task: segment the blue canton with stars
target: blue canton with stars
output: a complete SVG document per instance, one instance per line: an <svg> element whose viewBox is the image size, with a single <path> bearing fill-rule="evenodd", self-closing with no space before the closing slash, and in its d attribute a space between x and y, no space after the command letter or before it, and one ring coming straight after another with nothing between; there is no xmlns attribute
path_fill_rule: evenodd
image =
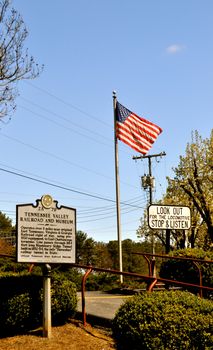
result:
<svg viewBox="0 0 213 350"><path fill-rule="evenodd" d="M127 118L129 117L132 112L126 108L118 102L117 101L116 108L116 120L119 122L124 123Z"/></svg>

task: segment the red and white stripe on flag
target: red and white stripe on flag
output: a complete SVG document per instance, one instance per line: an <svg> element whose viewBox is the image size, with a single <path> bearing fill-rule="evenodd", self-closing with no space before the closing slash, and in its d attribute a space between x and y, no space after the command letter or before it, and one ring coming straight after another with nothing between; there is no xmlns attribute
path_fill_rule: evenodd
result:
<svg viewBox="0 0 213 350"><path fill-rule="evenodd" d="M128 145L139 153L146 154L152 146L158 136L162 131L160 127L149 121L138 116L134 113L130 111L123 106L117 101L116 110L116 137Z"/></svg>

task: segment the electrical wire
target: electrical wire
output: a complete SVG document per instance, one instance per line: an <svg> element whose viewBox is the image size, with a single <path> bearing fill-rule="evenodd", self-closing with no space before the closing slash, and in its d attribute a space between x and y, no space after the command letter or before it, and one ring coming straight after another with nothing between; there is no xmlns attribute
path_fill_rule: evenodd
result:
<svg viewBox="0 0 213 350"><path fill-rule="evenodd" d="M112 146L103 142L99 141L95 139L90 136L84 134L80 132L75 130L72 128L65 126L60 123L56 121L51 119L51 118L44 116L37 112L35 112L28 108L19 104L19 108L20 107L28 112L37 116L45 120L49 121L49 122L58 126L66 130L84 137L91 140L96 143L104 145L108 147L112 148Z"/></svg>
<svg viewBox="0 0 213 350"><path fill-rule="evenodd" d="M44 93L60 102L65 105L83 114L91 119L95 120L100 123L110 128L111 128L111 125L102 121L91 114L78 107L73 104L72 104L53 94L43 88L41 88L37 86L34 84L30 83L30 82L25 80L24 83L30 86L31 86L36 89Z"/></svg>
<svg viewBox="0 0 213 350"><path fill-rule="evenodd" d="M111 180L115 180L114 179L105 175L92 170L83 166L79 165L75 163L65 159L50 152L46 151L34 146L24 142L18 139L7 135L1 132L1 136L2 136L6 138L22 145L29 148L41 153L49 156L53 158L61 161L68 164L81 169L83 170L94 174Z"/></svg>
<svg viewBox="0 0 213 350"><path fill-rule="evenodd" d="M107 213L114 212L115 208L115 204L114 206L109 206L93 208L83 210L79 210L78 213L81 217L85 217L88 216L88 217L92 214L97 213L94 215L102 215L104 213L109 212ZM133 201L127 201L128 204L136 205L136 204L140 203L140 205L142 205L141 200L140 200L132 202ZM121 212L123 209L123 205L121 205ZM141 209L141 208L142 207L138 208Z"/></svg>
<svg viewBox="0 0 213 350"><path fill-rule="evenodd" d="M84 221L80 221L79 219L78 223L80 224L85 223L98 221L107 219L111 218L116 217L116 213L112 215L108 215L100 218L100 217L98 218ZM125 214L129 213L130 212L141 210L141 208L139 209L132 209L128 211L125 212ZM89 216L90 217L93 215Z"/></svg>
<svg viewBox="0 0 213 350"><path fill-rule="evenodd" d="M24 142L18 139L7 135L1 132L1 136L20 144L24 146L46 155L63 162L75 167L79 168L83 170L94 174L101 177L105 178L109 180L114 181L114 178L90 169L81 165L79 165L75 163L54 154L45 150L43 150L39 148ZM121 181L121 183L125 184L127 186L134 188L136 188L136 186L129 184L125 182Z"/></svg>
<svg viewBox="0 0 213 350"><path fill-rule="evenodd" d="M110 202L115 203L116 201L112 199L97 195L74 189L64 186L55 184L48 181L43 180L29 176L13 171L2 168L0 168L0 172L1 171L20 177L33 181L44 184L67 191L75 193L89 197L93 198ZM142 209L138 206L135 206L127 203L125 202L120 202L124 205Z"/></svg>
<svg viewBox="0 0 213 350"><path fill-rule="evenodd" d="M45 107L41 106L38 104L21 96L19 98L28 103L50 114L55 116L61 120L65 121L74 126L81 129L93 134L94 135L111 142L111 139L106 137L106 136L96 132L95 131L84 127L76 123L75 123L69 119L65 117L60 115L57 113L53 111L51 111ZM18 106L21 106L23 108L27 108L20 105ZM32 112L31 109L30 111Z"/></svg>
<svg viewBox="0 0 213 350"><path fill-rule="evenodd" d="M4 171L11 174L12 175L20 176L26 178L30 180L35 181L63 189L69 191L96 199L99 199L112 202L115 203L115 201L111 199L102 197L97 195L90 194L85 192L72 189L66 186L53 184L48 181L45 181L33 178L34 177L24 175L16 172L7 170L2 168L0 168L1 171ZM54 98L72 108L103 124L109 126L111 129L111 126L107 124L92 116L86 112L71 104L54 95L43 89L37 87L32 84L28 83L28 84L41 91L46 93L50 96ZM126 202L122 202L121 205L134 207L138 209L135 209L129 210L129 212L141 209L143 208ZM46 109L37 105L37 107L42 108L48 112L49 113L53 113ZM54 122L52 120L43 116L41 116L41 118L45 118L51 122ZM81 128L88 132L93 132L90 130L85 128ZM65 120L64 118L54 113L57 117ZM61 124L57 123L54 123L63 127L67 129L67 127L65 127ZM31 113L38 115L38 113L36 113L28 109ZM101 135L96 133L98 137L99 136L106 139L106 138L101 136ZM83 134L80 135L88 138L88 136ZM36 149L33 145L29 147ZM98 141L91 138L89 138L96 142ZM61 158L62 159L59 159L64 161L69 162ZM76 123L75 126L80 128ZM27 110L26 107L21 107ZM97 143L102 143L103 145L102 141ZM99 215L104 215L100 213L99 213ZM34 103L30 102L28 102L32 104ZM42 152L41 150L38 151ZM23 141L22 144L24 144ZM127 210L126 213L128 212Z"/></svg>

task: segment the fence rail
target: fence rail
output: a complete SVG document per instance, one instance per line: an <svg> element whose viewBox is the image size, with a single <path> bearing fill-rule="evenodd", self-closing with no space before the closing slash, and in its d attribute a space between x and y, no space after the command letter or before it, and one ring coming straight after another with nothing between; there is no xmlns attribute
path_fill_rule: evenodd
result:
<svg viewBox="0 0 213 350"><path fill-rule="evenodd" d="M68 266L86 270L86 271L82 279L81 291L82 299L82 316L83 324L86 325L85 293L85 289L86 281L89 275L92 271L101 272L118 275L129 276L133 278L139 278L147 283L147 291L152 292L154 287L158 282L163 283L166 285L173 285L182 287L186 287L195 289L195 288L199 290L200 295L202 298L202 291L204 290L213 292L213 287L203 286L202 283L202 277L200 280L200 284L195 284L189 283L152 276L149 273L149 276L137 273L126 272L122 272L118 270L101 268L93 266L88 265L76 264L73 263ZM134 254L136 254L153 257L158 257L170 259L185 260L193 261L203 263L213 263L213 260L205 260L189 258L179 257L171 257L167 255L154 254L144 253L139 253L135 252ZM0 257L6 257L15 260L14 256L4 254L0 254ZM151 264L151 260L147 258L148 264ZM29 270L32 271L33 263Z"/></svg>

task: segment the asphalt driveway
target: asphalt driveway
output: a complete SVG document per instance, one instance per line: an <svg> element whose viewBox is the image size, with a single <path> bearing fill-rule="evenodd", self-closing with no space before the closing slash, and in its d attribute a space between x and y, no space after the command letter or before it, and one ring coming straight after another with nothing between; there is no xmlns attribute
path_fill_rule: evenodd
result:
<svg viewBox="0 0 213 350"><path fill-rule="evenodd" d="M110 320L114 318L116 312L120 306L126 299L130 297L130 296L121 295L117 294L116 295L98 291L86 291L85 294L86 314ZM78 296L78 311L81 312L82 310L81 294L79 291Z"/></svg>

